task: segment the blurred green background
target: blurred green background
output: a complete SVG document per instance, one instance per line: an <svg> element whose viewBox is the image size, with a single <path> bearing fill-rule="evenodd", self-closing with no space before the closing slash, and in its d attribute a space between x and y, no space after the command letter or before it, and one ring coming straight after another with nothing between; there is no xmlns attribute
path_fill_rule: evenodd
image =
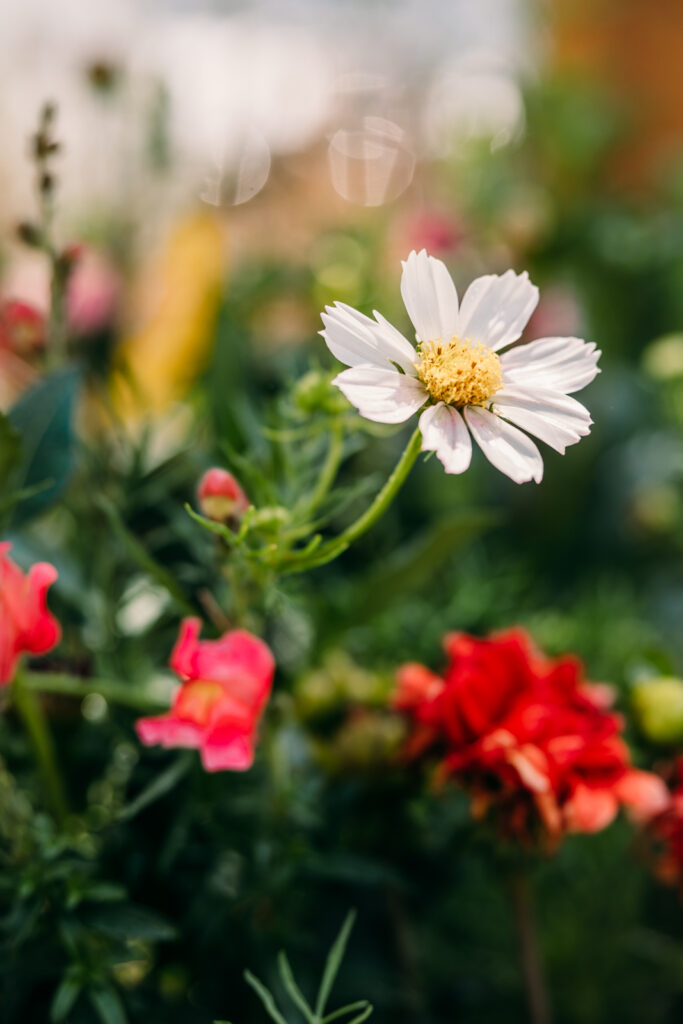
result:
<svg viewBox="0 0 683 1024"><path fill-rule="evenodd" d="M350 906L359 915L335 992L339 1000L370 999L378 1021L474 1024L527 1019L507 890L509 852L471 822L466 796L453 789L435 795L423 774L396 761L402 727L386 708L395 668L408 659L441 667L440 639L446 630L487 631L520 622L549 653L577 652L591 679L614 684L637 764L665 770L683 743L679 690L646 690L648 680L683 675L683 184L682 9L674 1L534 4L486 2L475 16L470 4L211 5L200 12L169 5L68 5L69 18L1 7L4 72L0 295L48 315L48 262L16 227L36 220L35 165L26 146L45 98L57 102L53 233L61 246L81 246L66 298L66 338L58 355L5 328L0 342L0 456L4 483L2 531L22 566L46 558L60 570L50 601L64 628L64 642L35 668L118 681L128 689L130 708L102 698L43 697L71 807L67 826L59 829L47 811L26 740L6 693L0 727L0 1021L184 1024L262 1022L265 1014L241 976L247 966L278 990L274 954L285 947L305 991L313 991L327 947ZM562 457L546 451L544 483L517 487L476 456L464 477L447 477L434 458L419 463L387 517L338 562L277 583L219 558L216 544L184 512L204 468L230 467L258 504L288 508L319 473L331 416L348 427L342 487L325 529L339 529L364 507L406 443L402 432L359 423L329 384L334 362L316 333L323 304L340 299L406 327L399 291L400 258L423 246L446 261L460 290L479 273L528 269L542 300L525 337L578 334L602 348L601 376L581 395L596 422L589 437ZM533 859L541 942L557 1024L673 1024L683 1014L683 911L676 892L652 878L649 844L621 820L600 835L569 838L555 857ZM140 749L133 730L137 706L167 701L173 681L166 667L180 617L190 607L220 627L220 613L264 635L276 655L278 674L255 767L247 774L204 774L194 754Z"/></svg>

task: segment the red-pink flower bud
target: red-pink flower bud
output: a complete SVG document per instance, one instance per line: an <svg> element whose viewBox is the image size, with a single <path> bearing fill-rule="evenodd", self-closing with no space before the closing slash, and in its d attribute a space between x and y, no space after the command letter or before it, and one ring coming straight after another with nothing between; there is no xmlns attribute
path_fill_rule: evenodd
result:
<svg viewBox="0 0 683 1024"><path fill-rule="evenodd" d="M201 479L198 489L198 498L202 514L209 518L222 523L231 524L239 523L250 504L249 499L233 475L228 471L218 467L214 467L205 472Z"/></svg>

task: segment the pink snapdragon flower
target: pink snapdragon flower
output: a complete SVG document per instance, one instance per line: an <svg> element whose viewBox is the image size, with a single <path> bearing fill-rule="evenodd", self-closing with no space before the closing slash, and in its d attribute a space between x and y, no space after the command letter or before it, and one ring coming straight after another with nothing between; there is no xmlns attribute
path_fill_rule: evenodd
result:
<svg viewBox="0 0 683 1024"><path fill-rule="evenodd" d="M201 627L200 619L187 618L183 622L169 664L182 681L168 713L160 716L140 719L136 726L139 738L146 745L160 744L165 747L199 748L203 765L207 771L248 769L253 763L258 723L270 695L275 667L273 655L265 643L245 630L232 630L213 642L198 640Z"/></svg>
<svg viewBox="0 0 683 1024"><path fill-rule="evenodd" d="M46 599L47 590L57 577L57 570L48 563L36 563L25 575L8 555L11 545L8 541L0 544L0 686L11 682L14 676L18 659L23 653L34 654L45 654L59 642L61 631L59 623L47 608Z"/></svg>

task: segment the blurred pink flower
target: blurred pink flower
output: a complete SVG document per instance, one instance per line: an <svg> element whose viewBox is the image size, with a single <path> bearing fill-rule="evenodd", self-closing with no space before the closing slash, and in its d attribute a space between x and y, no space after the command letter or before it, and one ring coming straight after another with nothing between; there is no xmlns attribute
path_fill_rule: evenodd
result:
<svg viewBox="0 0 683 1024"><path fill-rule="evenodd" d="M43 654L50 650L58 643L61 636L60 625L47 608L46 599L47 590L57 577L57 570L50 563L36 563L26 575L9 557L10 542L2 542L0 546L0 686L10 683L15 673L17 661L22 653Z"/></svg>
<svg viewBox="0 0 683 1024"><path fill-rule="evenodd" d="M136 726L139 738L145 745L160 744L165 747L187 747L200 749L203 766L207 771L248 769L253 763L257 726L270 694L275 666L271 651L263 641L244 630L229 631L216 641L199 641L200 619L184 619L169 663L183 682L167 715L140 719Z"/></svg>
<svg viewBox="0 0 683 1024"><path fill-rule="evenodd" d="M405 248L419 251L424 248L429 252L438 255L451 252L457 248L464 239L465 231L461 222L453 216L447 213L433 209L419 211L408 220L404 229L404 244Z"/></svg>
<svg viewBox="0 0 683 1024"><path fill-rule="evenodd" d="M121 281L118 272L105 255L95 249L85 246L73 246L66 252L74 261L67 285L66 304L67 323L70 329L75 335L87 335L95 333L109 325L114 318L121 291Z"/></svg>

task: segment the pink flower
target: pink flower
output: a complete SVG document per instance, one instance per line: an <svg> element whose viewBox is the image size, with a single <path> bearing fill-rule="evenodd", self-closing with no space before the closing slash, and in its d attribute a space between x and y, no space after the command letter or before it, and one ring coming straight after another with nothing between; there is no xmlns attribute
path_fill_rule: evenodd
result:
<svg viewBox="0 0 683 1024"><path fill-rule="evenodd" d="M9 684L15 673L17 660L22 653L43 654L51 649L59 642L61 631L59 624L47 608L46 599L47 590L57 577L57 570L49 563L38 563L32 566L27 576L9 557L10 542L0 543L0 685Z"/></svg>
<svg viewBox="0 0 683 1024"><path fill-rule="evenodd" d="M439 255L453 251L460 245L465 236L465 231L462 223L450 214L439 210L429 209L417 212L408 222L405 228L407 248L418 250L424 248L429 252Z"/></svg>
<svg viewBox="0 0 683 1024"><path fill-rule="evenodd" d="M258 723L271 691L275 665L271 651L263 641L244 630L229 631L216 641L199 641L200 619L184 619L170 661L171 667L183 681L167 714L139 720L136 726L139 738L145 745L160 744L165 747L184 747L199 748L205 770L245 770L252 766Z"/></svg>
<svg viewBox="0 0 683 1024"><path fill-rule="evenodd" d="M240 521L250 504L249 499L233 475L228 471L218 467L214 467L205 472L200 481L198 489L198 498L201 510L204 515L216 521L231 524L236 524Z"/></svg>
<svg viewBox="0 0 683 1024"><path fill-rule="evenodd" d="M109 325L114 317L121 290L121 281L115 268L103 254L89 247L73 246L66 251L66 255L73 261L73 267L68 278L66 301L67 320L70 328L76 335L86 335L93 334Z"/></svg>

